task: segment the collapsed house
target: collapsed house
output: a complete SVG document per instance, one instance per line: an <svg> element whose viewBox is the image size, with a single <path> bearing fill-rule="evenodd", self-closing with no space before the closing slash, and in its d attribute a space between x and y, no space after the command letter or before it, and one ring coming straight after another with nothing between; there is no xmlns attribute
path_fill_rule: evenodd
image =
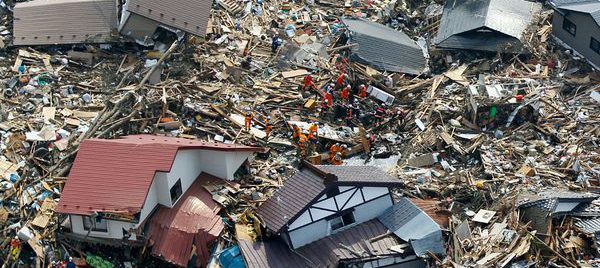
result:
<svg viewBox="0 0 600 268"><path fill-rule="evenodd" d="M199 1L183 0L171 1L149 0L128 0L124 6L119 28L120 33L136 41L137 43L148 46L154 44L153 40L155 35L160 35L162 31L166 30L177 34L178 38L185 33L188 33L199 36L205 36L212 5L212 1Z"/></svg>
<svg viewBox="0 0 600 268"><path fill-rule="evenodd" d="M442 234L439 225L429 216L404 197L397 203L391 190L402 185L401 181L391 177L376 167L366 166L317 166L304 162L296 173L268 200L260 206L257 212L269 232L275 234L275 238L266 238L262 241L251 241L238 233L238 240L242 254L248 267L336 267L340 265L364 265L368 267L379 267L396 264L413 265L410 267L424 267L425 263L419 256L424 256L427 251L444 256ZM405 242L417 242L417 256Z"/></svg>
<svg viewBox="0 0 600 268"><path fill-rule="evenodd" d="M541 11L541 4L523 0L485 0L481 1L465 0L448 0L445 4L437 35L433 41L435 46L442 49L457 49L476 50L492 52L501 52L520 53L524 52L524 48L520 40L524 31L533 22L534 16Z"/></svg>
<svg viewBox="0 0 600 268"><path fill-rule="evenodd" d="M600 64L600 1L594 0L583 1L565 0L553 4L555 11L552 20L552 24L553 34L563 46L573 50L573 52L586 58L595 68L599 68Z"/></svg>
<svg viewBox="0 0 600 268"><path fill-rule="evenodd" d="M41 1L18 2L14 8L14 19L13 28L14 34L13 45L43 45L89 43L107 43L115 40L117 25L117 19L116 2L109 0L51 0Z"/></svg>
<svg viewBox="0 0 600 268"><path fill-rule="evenodd" d="M27 2L17 3L14 9L14 45L44 45L90 43L107 43L118 40L119 33L140 44L146 46L154 45L156 40L167 40L161 43L166 43L172 39L180 38L186 33L201 36L205 35L209 19L212 1L191 1L187 0L177 1L133 0L126 1L120 13L117 8L116 1L104 0L99 1L91 0L36 0ZM119 21L117 14L121 15Z"/></svg>
<svg viewBox="0 0 600 268"><path fill-rule="evenodd" d="M417 43L404 33L385 26L378 23L361 19L345 18L341 20L347 28L348 32L346 36L348 45L353 46L351 49L352 53L351 58L356 61L369 65L376 69L381 71L396 72L418 75L425 71L427 63L423 50Z"/></svg>
<svg viewBox="0 0 600 268"><path fill-rule="evenodd" d="M234 179L234 174L252 153L261 150L256 147L202 142L179 138L162 137L147 135L135 135L117 139L86 139L81 145L58 205L56 211L69 217L67 226L70 230L64 234L67 238L111 245L143 245L149 238L154 245L153 254L175 264L185 266L194 246L198 255L198 265L204 265L208 258L208 245L218 237L224 226L218 214L219 207L201 185L216 177L230 180ZM144 226L149 222L149 233L144 232ZM177 241L178 247L174 250L173 241Z"/></svg>
<svg viewBox="0 0 600 268"><path fill-rule="evenodd" d="M557 189L550 191L543 191L537 194L523 193L517 196L516 205L522 212L522 222L531 222L531 227L539 232L540 235L552 235L549 231L551 229L552 219L561 218L568 215L576 215L578 214L586 216L600 216L597 210L590 215L587 210L589 204L598 198L599 194L587 193L580 193Z"/></svg>

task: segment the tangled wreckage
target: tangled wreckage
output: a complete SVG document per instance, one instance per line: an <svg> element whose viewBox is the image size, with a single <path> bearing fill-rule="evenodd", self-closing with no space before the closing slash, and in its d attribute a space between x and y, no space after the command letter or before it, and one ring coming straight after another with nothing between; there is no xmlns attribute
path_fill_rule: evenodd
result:
<svg viewBox="0 0 600 268"><path fill-rule="evenodd" d="M2 17L0 33L0 74L3 86L0 101L0 194L1 262L7 267L392 267L597 267L600 263L600 107L600 2L596 0L499 0L285 1L32 0L0 2Z"/></svg>

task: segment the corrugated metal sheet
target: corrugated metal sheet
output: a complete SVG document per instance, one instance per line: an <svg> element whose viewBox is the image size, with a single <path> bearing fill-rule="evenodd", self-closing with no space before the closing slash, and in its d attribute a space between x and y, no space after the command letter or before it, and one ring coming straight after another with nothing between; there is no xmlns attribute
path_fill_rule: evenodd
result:
<svg viewBox="0 0 600 268"><path fill-rule="evenodd" d="M584 220L580 220L574 224L584 232L588 234L593 234L599 232L600 232L600 218L595 218L597 219Z"/></svg>
<svg viewBox="0 0 600 268"><path fill-rule="evenodd" d="M111 41L112 37L112 31L117 28L116 3L114 0L37 0L28 2L16 3L14 10L14 22L13 26L14 38L13 43L16 45L35 45L58 44L89 43L101 43Z"/></svg>
<svg viewBox="0 0 600 268"><path fill-rule="evenodd" d="M240 240L239 244L244 256L248 268L287 267L293 268L298 267L338 267L340 262L349 261L357 261L362 259L377 258L382 258L388 256L401 256L398 253L390 250L391 246L399 245L400 241L393 236L381 236L388 232L387 228L377 220L371 220L296 249L296 253L292 252L285 243L280 241L256 242ZM361 258L357 256L345 248L349 248L356 252L365 252ZM381 238L370 243L370 238L381 237ZM415 259L414 254L411 259L406 253L407 261Z"/></svg>
<svg viewBox="0 0 600 268"><path fill-rule="evenodd" d="M430 217L422 211L407 198L402 198L401 200L388 209L381 215L378 218L387 228L404 241L409 241L418 256L425 256L428 251L445 256L444 242L441 230L438 224Z"/></svg>
<svg viewBox="0 0 600 268"><path fill-rule="evenodd" d="M415 41L402 32L398 31L375 22L372 22L360 19L345 18L341 20L348 28L351 31L350 42L359 44L357 48L352 48L353 57L379 70L384 71L399 72L417 75L422 73L426 67L426 61L421 48L417 45Z"/></svg>
<svg viewBox="0 0 600 268"><path fill-rule="evenodd" d="M278 232L300 213L326 190L328 186L323 182L327 174L333 176L338 181L334 181L332 185L355 185L359 186L366 185L382 185L386 187L398 187L402 185L401 181L392 177L376 167L368 166L329 166L321 165L315 166L306 164L290 178L286 180L282 188L275 192L272 197L261 205L258 210L258 213L264 221L267 227L271 230Z"/></svg>
<svg viewBox="0 0 600 268"><path fill-rule="evenodd" d="M179 29L189 33L201 36L205 35L213 0L172 0L168 1L160 0L130 0L127 10L129 11L156 21L168 26Z"/></svg>
<svg viewBox="0 0 600 268"><path fill-rule="evenodd" d="M160 207L152 217L149 223L148 237L152 245L152 254L169 262L183 267L187 266L189 260L192 252L192 244L196 247L197 260L196 267L205 267L210 257L210 244L218 238L224 228L224 224L218 213L220 209L219 205L212 200L212 195L203 188L202 183L214 178L214 177L204 173L190 187L177 204L172 208Z"/></svg>
<svg viewBox="0 0 600 268"><path fill-rule="evenodd" d="M539 3L522 0L448 0L446 2L437 35L434 42L438 47L464 49L468 49L492 51L505 47L508 41L514 47L524 31L532 21L535 14L541 10L541 4ZM486 29L495 31L496 38L489 35L475 30Z"/></svg>
<svg viewBox="0 0 600 268"><path fill-rule="evenodd" d="M225 151L260 151L260 148L228 144L210 143L194 140L146 135L134 135L119 139L90 139L82 142L60 199L57 209L58 213L90 215L94 212L136 213L141 210L154 175L158 171L169 172L178 149L201 149Z"/></svg>

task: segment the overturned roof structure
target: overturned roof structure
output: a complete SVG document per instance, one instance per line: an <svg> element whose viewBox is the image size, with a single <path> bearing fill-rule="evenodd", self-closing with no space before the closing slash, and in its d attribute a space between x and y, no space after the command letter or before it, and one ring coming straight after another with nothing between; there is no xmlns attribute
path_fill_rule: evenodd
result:
<svg viewBox="0 0 600 268"><path fill-rule="evenodd" d="M398 202L388 209L381 215L378 218L386 227L402 240L410 242L417 256L424 257L429 252L441 255L445 255L444 242L441 228L431 217L414 204L407 198L401 198Z"/></svg>
<svg viewBox="0 0 600 268"><path fill-rule="evenodd" d="M117 25L116 2L109 0L37 0L28 2L16 3L14 10L14 22L13 26L14 38L13 45L41 45L64 44L87 43L102 43L111 41L113 37L112 32L116 31Z"/></svg>
<svg viewBox="0 0 600 268"><path fill-rule="evenodd" d="M523 0L448 0L445 5L437 36L434 41L435 45L440 48L477 50L495 52L500 51L515 52L519 53L524 50L520 39L523 33L532 22L534 17L541 9L541 4Z"/></svg>
<svg viewBox="0 0 600 268"><path fill-rule="evenodd" d="M398 72L416 75L421 74L426 68L426 60L422 48L418 46L416 42L402 32L392 29L381 24L360 19L345 18L341 20L347 27L349 31L349 43L359 45L352 48L352 57L356 60L381 71Z"/></svg>
<svg viewBox="0 0 600 268"><path fill-rule="evenodd" d="M127 4L127 11L128 11L155 21L161 24L181 30L192 34L201 36L205 35L213 1L205 0L173 0L169 1L159 0L130 0Z"/></svg>

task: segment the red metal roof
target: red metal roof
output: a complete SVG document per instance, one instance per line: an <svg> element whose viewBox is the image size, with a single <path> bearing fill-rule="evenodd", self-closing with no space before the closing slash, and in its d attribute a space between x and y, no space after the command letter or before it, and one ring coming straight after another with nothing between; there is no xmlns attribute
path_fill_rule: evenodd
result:
<svg viewBox="0 0 600 268"><path fill-rule="evenodd" d="M178 203L172 208L160 207L150 221L148 236L152 244L152 254L174 264L185 267L189 261L192 251L192 245L195 245L198 258L196 265L198 267L205 267L210 257L210 244L216 240L224 228L224 224L221 218L218 214L220 208L218 204L212 200L212 195L203 188L202 183L215 178L203 172Z"/></svg>
<svg viewBox="0 0 600 268"><path fill-rule="evenodd" d="M178 150L187 149L200 149L222 151L260 151L262 148L231 144L217 143L211 143L187 139L146 135L133 135L118 139L89 139L82 142L62 194L56 212L67 214L92 215L95 211L100 212L123 213L132 214L140 212L156 171L169 172Z"/></svg>

